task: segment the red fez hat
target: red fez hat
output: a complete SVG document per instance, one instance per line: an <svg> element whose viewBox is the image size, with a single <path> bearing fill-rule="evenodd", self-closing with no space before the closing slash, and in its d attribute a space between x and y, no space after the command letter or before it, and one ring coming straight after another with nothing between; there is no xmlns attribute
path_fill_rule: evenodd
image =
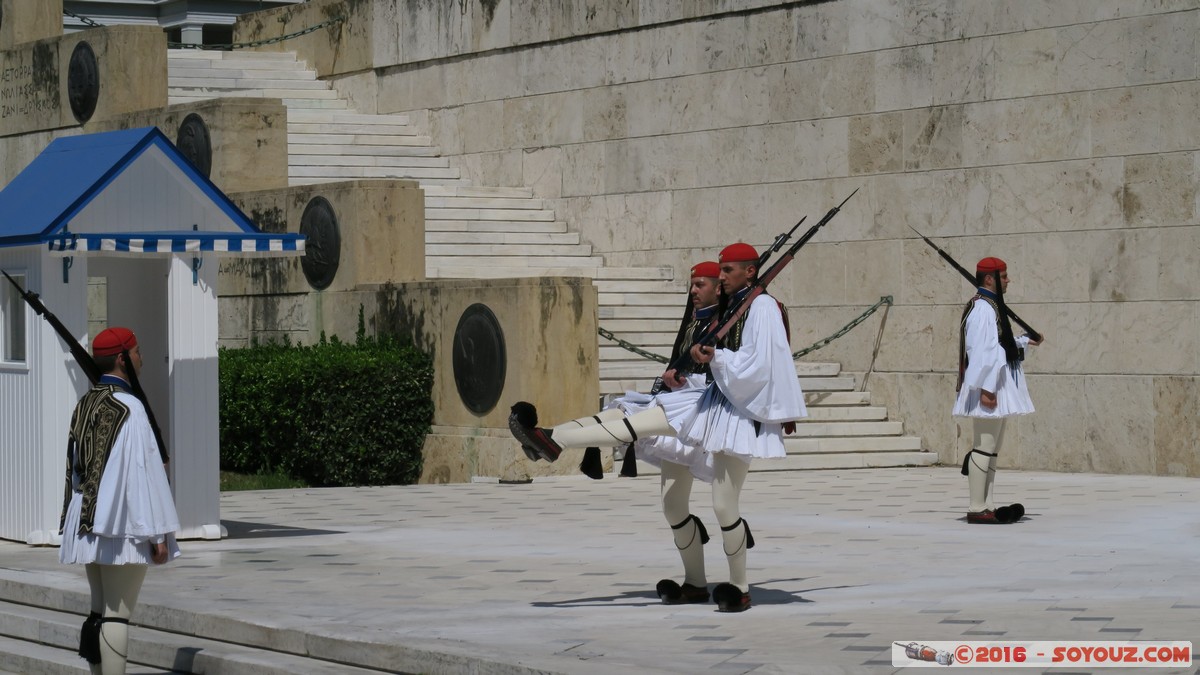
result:
<svg viewBox="0 0 1200 675"><path fill-rule="evenodd" d="M987 273L992 272L1006 271L1007 267L1004 261L995 257L985 257L979 261L976 267L977 272Z"/></svg>
<svg viewBox="0 0 1200 675"><path fill-rule="evenodd" d="M757 262L759 256L754 247L748 244L739 242L726 247L720 253L719 260L721 263L732 262Z"/></svg>
<svg viewBox="0 0 1200 675"><path fill-rule="evenodd" d="M123 351L129 350L137 346L137 341L133 332L126 328L120 327L110 327L99 333L92 341L92 350L93 356L101 357L119 354Z"/></svg>
<svg viewBox="0 0 1200 675"><path fill-rule="evenodd" d="M692 266L690 276L693 277L701 277L718 278L720 275L720 267L717 262L705 261Z"/></svg>

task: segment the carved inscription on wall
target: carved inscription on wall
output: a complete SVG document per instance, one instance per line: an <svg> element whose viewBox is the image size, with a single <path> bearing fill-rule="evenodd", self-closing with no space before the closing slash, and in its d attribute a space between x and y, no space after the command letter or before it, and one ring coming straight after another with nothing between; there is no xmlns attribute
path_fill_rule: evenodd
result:
<svg viewBox="0 0 1200 675"><path fill-rule="evenodd" d="M60 86L56 46L50 44L38 44L30 48L0 52L0 129L0 133L8 134L56 126L60 117Z"/></svg>

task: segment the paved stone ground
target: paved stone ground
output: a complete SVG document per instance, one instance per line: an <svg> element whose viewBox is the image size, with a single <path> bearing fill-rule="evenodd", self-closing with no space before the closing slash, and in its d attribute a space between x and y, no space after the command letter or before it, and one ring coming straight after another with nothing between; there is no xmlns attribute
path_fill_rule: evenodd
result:
<svg viewBox="0 0 1200 675"><path fill-rule="evenodd" d="M935 468L751 473L741 505L758 543L748 556L754 608L742 614L717 614L714 605L661 606L653 590L660 577L681 578L680 564L658 506L658 476L542 479L524 485L475 484L225 493L220 504L231 537L218 542L183 542L185 558L148 574L142 605L159 605L367 641L444 651L549 672L796 673L923 672L892 667L889 647L894 641L1147 640L1200 642L1200 479L1001 471L996 483L1000 501L1022 501L1028 518L1011 526L968 526L964 519L967 484L956 468ZM2 542L0 566L53 584L87 590L81 570L57 565L55 551ZM725 579L726 568L707 484L696 483L692 508L714 535L706 550L710 586ZM1140 672L1200 673L1200 658L1184 670L1136 669Z"/></svg>

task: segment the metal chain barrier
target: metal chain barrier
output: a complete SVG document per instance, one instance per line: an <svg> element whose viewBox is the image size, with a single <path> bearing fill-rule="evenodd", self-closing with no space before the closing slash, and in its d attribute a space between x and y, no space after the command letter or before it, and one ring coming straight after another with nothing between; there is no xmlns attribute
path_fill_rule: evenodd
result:
<svg viewBox="0 0 1200 675"><path fill-rule="evenodd" d="M63 10L63 14L69 16L78 20L88 27L103 27L102 25L87 17L82 16L64 8Z"/></svg>
<svg viewBox="0 0 1200 675"><path fill-rule="evenodd" d="M669 358L642 349L624 340L618 338L611 332L601 327L598 327L598 333L603 337L617 343L617 345L631 352L648 359L664 364L668 363Z"/></svg>
<svg viewBox="0 0 1200 675"><path fill-rule="evenodd" d="M868 309L861 315L838 331L830 336L821 340L806 348L792 354L794 360L817 350L827 345L838 338L843 336L856 326L863 322L883 305L891 306L893 303L893 296L883 296L877 303Z"/></svg>
<svg viewBox="0 0 1200 675"><path fill-rule="evenodd" d="M891 306L893 302L893 296L882 296L879 301L845 326L830 336L818 341L812 345L792 354L794 360L817 350L827 345L846 334L873 314L883 305ZM601 336L611 341L616 342L618 346L645 358L664 364L668 362L667 358L657 354L649 352L615 336L612 332L601 327L597 329Z"/></svg>
<svg viewBox="0 0 1200 675"><path fill-rule="evenodd" d="M337 16L323 22L286 35L244 43L197 44L174 42L168 42L168 48L187 49L207 49L231 51L235 49L251 48L273 44L299 37L345 21L347 17ZM89 18L77 14L64 8L63 13L78 20L88 27L95 28L104 26Z"/></svg>

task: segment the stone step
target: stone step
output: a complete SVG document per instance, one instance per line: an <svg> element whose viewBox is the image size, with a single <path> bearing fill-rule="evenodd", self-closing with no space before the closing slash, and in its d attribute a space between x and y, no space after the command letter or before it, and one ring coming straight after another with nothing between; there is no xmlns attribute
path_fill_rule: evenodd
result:
<svg viewBox="0 0 1200 675"><path fill-rule="evenodd" d="M785 458L769 460L755 460L750 467L750 472L791 471L838 469L880 468L927 466L931 466L937 463L937 454L932 452L910 451L897 452L864 450L857 452L834 453L805 455L789 455Z"/></svg>
<svg viewBox="0 0 1200 675"><path fill-rule="evenodd" d="M301 99L287 98L280 102L290 110L302 108L307 109L344 109L348 106L345 101L340 99L334 100L322 100L306 98ZM216 99L228 96L251 97L250 94L217 95L211 94L197 94L185 96L171 95L168 100L169 105L185 104ZM254 97L263 98L256 95Z"/></svg>
<svg viewBox="0 0 1200 675"><path fill-rule="evenodd" d="M596 280L669 280L673 278L674 273L671 267L606 267L596 276Z"/></svg>
<svg viewBox="0 0 1200 675"><path fill-rule="evenodd" d="M186 61L182 59L174 59L169 62L169 86L198 86L191 82L195 79L212 78L224 78L238 80L252 80L263 79L292 81L297 80L315 81L317 77L314 71L291 68L249 68L245 63L224 63L201 60Z"/></svg>
<svg viewBox="0 0 1200 675"><path fill-rule="evenodd" d="M675 332L632 332L616 334L618 338L642 348L646 348L657 353L665 353L670 351L674 341ZM618 350L625 351L616 342L601 336L599 344L600 349Z"/></svg>
<svg viewBox="0 0 1200 675"><path fill-rule="evenodd" d="M598 308L598 319L607 327L607 320L612 319L661 319L677 313L674 309L667 310L660 306L627 306L602 306ZM675 325L673 331L678 330L679 317L673 319Z"/></svg>
<svg viewBox="0 0 1200 675"><path fill-rule="evenodd" d="M853 437L805 437L789 436L783 441L788 454L813 454L871 452L921 452L921 441L920 437L902 436Z"/></svg>
<svg viewBox="0 0 1200 675"><path fill-rule="evenodd" d="M426 207L426 219L432 218L442 220L477 220L514 221L519 214L519 220L536 221L546 222L555 220L553 211L545 210L526 212L522 212L506 209L470 209L448 208L430 208Z"/></svg>
<svg viewBox="0 0 1200 675"><path fill-rule="evenodd" d="M641 333L668 333L673 336L678 330L679 322L678 318L646 319L638 319L634 320L617 318L600 321L600 327L612 332L617 338L637 343L626 336Z"/></svg>
<svg viewBox="0 0 1200 675"><path fill-rule="evenodd" d="M218 50L174 48L168 50L168 59L174 60L203 59L213 61L251 61L260 60L266 62L286 62L299 63L296 52L286 51L273 52L269 51Z"/></svg>
<svg viewBox="0 0 1200 675"><path fill-rule="evenodd" d="M659 290L648 292L599 292L598 296L600 305L617 306L642 306L659 308L659 311L669 311L673 310L682 317L684 309L682 302L682 295L678 296Z"/></svg>
<svg viewBox="0 0 1200 675"><path fill-rule="evenodd" d="M484 257L485 260L500 258L513 258L520 259L553 256L555 264L571 258L589 258L591 254L591 244L574 244L560 245L548 244L535 247L519 244L426 244L426 258Z"/></svg>
<svg viewBox="0 0 1200 675"><path fill-rule="evenodd" d="M326 111L298 110L296 111L288 111L288 121L302 123L342 123L360 125L368 127L377 126L389 126L393 125L406 126L410 124L409 117L404 114L368 114L349 111Z"/></svg>
<svg viewBox="0 0 1200 675"><path fill-rule="evenodd" d="M855 387L855 378L851 376L839 376L835 377L801 377L800 382L803 391L852 391Z"/></svg>
<svg viewBox="0 0 1200 675"><path fill-rule="evenodd" d="M599 268L603 262L599 256L581 256L566 258L557 255L543 256L526 254L518 260L514 259L510 264L514 265L518 264L533 268L527 276L533 275L542 276L559 276L546 271L563 269L574 272L564 276L582 276L578 269ZM495 266L496 261L487 257L451 256L436 256L427 254L426 259L427 275L429 268L464 267L477 267L486 272L502 269ZM469 277L472 278L504 278L496 275ZM521 269L515 266L510 269Z"/></svg>
<svg viewBox="0 0 1200 675"><path fill-rule="evenodd" d="M537 198L478 197L472 196L434 196L426 195L426 208L503 210L515 212L510 215L517 220L522 211L544 211L544 201Z"/></svg>
<svg viewBox="0 0 1200 675"><path fill-rule="evenodd" d="M356 154L355 150L361 146L371 147L376 146L390 147L395 146L428 146L431 142L429 136L409 135L386 135L342 133L293 133L289 130L287 137L289 145L289 152L293 151L292 144L303 146L322 145L341 146L341 153ZM305 152L300 154L315 154Z"/></svg>
<svg viewBox="0 0 1200 675"><path fill-rule="evenodd" d="M829 438L852 437L881 436L897 436L903 433L903 423L899 421L828 421L812 420L806 418L797 424L795 437L804 438Z"/></svg>
<svg viewBox="0 0 1200 675"><path fill-rule="evenodd" d="M152 627L135 623L129 627L129 652L136 665L126 672L141 673L203 673L238 672L259 675L292 675L296 673L319 675L379 675L380 670L349 665L253 646L158 630ZM0 650L7 657L12 652L23 654L21 672L38 673L88 673L87 662L77 656L78 632L84 616L40 607L0 601L0 622L4 643ZM143 605L134 620L141 620L151 612Z"/></svg>
<svg viewBox="0 0 1200 675"><path fill-rule="evenodd" d="M309 78L285 78L268 76L255 78L224 75L215 71L204 76L181 78L173 74L169 75L168 93L186 95L192 91L228 91L257 90L266 92L321 91L330 91L336 98L336 92L332 92L327 82Z"/></svg>
<svg viewBox="0 0 1200 675"><path fill-rule="evenodd" d="M464 232L487 233L502 233L540 235L560 233L567 233L566 223L559 221L526 221L498 220L490 221L445 219L437 218L438 214L430 214L426 213L426 232ZM428 193L428 188L423 187Z"/></svg>
<svg viewBox="0 0 1200 675"><path fill-rule="evenodd" d="M341 121L314 122L294 120L289 118L287 128L289 133L298 134L305 133L329 135L329 134L340 135L352 134L357 135L372 135L377 134L411 136L419 135L417 130L411 126L403 123L375 124L366 124Z"/></svg>
<svg viewBox="0 0 1200 675"><path fill-rule="evenodd" d="M0 675L13 675L35 673L39 675L91 675L87 662L80 658L73 649L49 646L36 641L19 640L0 636L0 656L4 657L0 665ZM125 671L126 675L160 675L179 672L146 666L129 662Z"/></svg>
<svg viewBox="0 0 1200 675"><path fill-rule="evenodd" d="M427 230L425 236L425 244L447 244L473 246L487 244L510 245L522 245L527 247L531 245L580 245L580 235L576 232L556 234L536 233L477 232L455 232L433 231Z"/></svg>
<svg viewBox="0 0 1200 675"><path fill-rule="evenodd" d="M426 197L434 196L441 197L453 196L470 197L496 197L519 198L529 198L533 196L532 188L518 187L476 187L464 186L462 187L436 187L426 190Z"/></svg>
<svg viewBox="0 0 1200 675"><path fill-rule="evenodd" d="M450 169L449 163L445 158L433 156L405 155L355 155L343 154L313 155L289 154L288 161L289 166L331 167L346 166L385 167L412 167Z"/></svg>
<svg viewBox="0 0 1200 675"><path fill-rule="evenodd" d="M463 178L454 178L432 177L403 174L379 177L368 177L368 179L401 179L418 181L421 186L443 184L451 185L460 183ZM355 179L346 177L330 176L290 176L288 183L293 186L302 185L322 184Z"/></svg>
<svg viewBox="0 0 1200 675"><path fill-rule="evenodd" d="M875 422L887 420L888 414L887 408L883 406L833 406L813 405L808 408L809 415L805 420L805 424L844 422Z"/></svg>
<svg viewBox="0 0 1200 675"><path fill-rule="evenodd" d="M288 171L289 177L306 178L323 178L332 181L366 178L410 178L416 176L448 180L457 178L459 174L458 169L431 167L351 167L296 165L289 164Z"/></svg>
<svg viewBox="0 0 1200 675"><path fill-rule="evenodd" d="M319 156L336 157L342 155L362 156L399 157L429 157L444 161L448 166L448 161L441 157L437 149L429 146L419 145L357 145L353 146L322 144L289 143L289 156ZM324 158L319 161L324 162Z"/></svg>
<svg viewBox="0 0 1200 675"><path fill-rule="evenodd" d="M678 292L671 281L650 281L639 279L607 279L596 282L596 292L611 295L630 295L635 298L639 295L665 295L664 306L669 308L674 307L679 316L683 317L683 292Z"/></svg>
<svg viewBox="0 0 1200 675"><path fill-rule="evenodd" d="M836 469L891 468L931 466L937 463L936 453L928 452L864 452L834 453L815 455L789 455L785 458L766 460L756 460L750 464L750 473L760 473L783 471L806 471ZM657 468L639 460L637 467L639 476L658 476L661 472ZM619 461L614 465L619 467Z"/></svg>
<svg viewBox="0 0 1200 675"><path fill-rule="evenodd" d="M317 100L327 101L338 100L344 102L339 96L338 92L331 90L323 83L316 83L322 86L315 88L308 88L302 85L307 84L298 82L295 86L287 88L279 87L266 87L240 88L217 86L191 87L170 87L168 94L169 98L205 95L209 97L242 97Z"/></svg>
<svg viewBox="0 0 1200 675"><path fill-rule="evenodd" d="M481 279L543 277L579 277L590 278L598 271L598 263L593 266L567 267L498 266L492 265L484 267L474 264L469 264L461 260L447 261L438 261L426 257L426 277L430 279Z"/></svg>

